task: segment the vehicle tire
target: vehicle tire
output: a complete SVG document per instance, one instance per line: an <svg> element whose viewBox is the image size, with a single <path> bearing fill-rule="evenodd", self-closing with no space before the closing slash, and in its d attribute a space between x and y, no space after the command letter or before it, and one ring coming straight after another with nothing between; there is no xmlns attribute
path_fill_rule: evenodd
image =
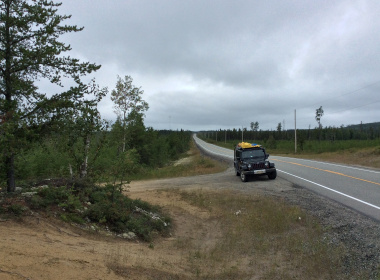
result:
<svg viewBox="0 0 380 280"><path fill-rule="evenodd" d="M277 176L277 172L276 171L268 174L268 178L271 180L274 180Z"/></svg>
<svg viewBox="0 0 380 280"><path fill-rule="evenodd" d="M240 176L242 182L247 182L247 175L246 175L242 172L241 171Z"/></svg>

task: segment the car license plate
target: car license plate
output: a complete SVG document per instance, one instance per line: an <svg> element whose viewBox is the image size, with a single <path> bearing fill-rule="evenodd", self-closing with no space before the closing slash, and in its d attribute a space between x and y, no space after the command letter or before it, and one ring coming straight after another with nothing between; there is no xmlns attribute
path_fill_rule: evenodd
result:
<svg viewBox="0 0 380 280"><path fill-rule="evenodd" d="M255 169L254 174L262 174L266 173L265 170L256 170Z"/></svg>

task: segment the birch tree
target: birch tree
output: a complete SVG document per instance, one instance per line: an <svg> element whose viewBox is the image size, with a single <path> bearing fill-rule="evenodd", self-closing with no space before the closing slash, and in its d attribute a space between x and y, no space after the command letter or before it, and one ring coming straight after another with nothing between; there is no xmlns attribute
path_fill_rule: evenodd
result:
<svg viewBox="0 0 380 280"><path fill-rule="evenodd" d="M61 145L63 144L65 150L62 149L63 152L68 152L73 160L77 175L81 178L87 177L90 166L92 164L96 161L104 141L104 137L108 126L108 123L102 119L98 110L97 107L98 102L107 94L108 90L107 88L100 88L93 79L87 86L86 92L97 97L96 99L86 100L82 106L69 115L62 127L65 127L61 131ZM95 146L95 150L92 154L90 159L90 150L91 146ZM97 143L92 143L96 137L98 135ZM70 176L74 177L72 171Z"/></svg>
<svg viewBox="0 0 380 280"><path fill-rule="evenodd" d="M142 99L142 95L144 91L136 87L132 84L133 80L130 76L126 76L122 78L118 76L116 87L111 93L111 99L114 103L114 111L117 115L121 123L123 132L122 139L122 152L125 152L127 139L126 139L128 119L129 114L133 112L136 113L142 114L149 109L148 103Z"/></svg>

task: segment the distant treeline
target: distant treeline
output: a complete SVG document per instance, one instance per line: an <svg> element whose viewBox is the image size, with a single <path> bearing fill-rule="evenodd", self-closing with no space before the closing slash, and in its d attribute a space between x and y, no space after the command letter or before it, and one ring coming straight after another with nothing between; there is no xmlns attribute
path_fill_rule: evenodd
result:
<svg viewBox="0 0 380 280"><path fill-rule="evenodd" d="M300 151L308 150L311 151L335 151L340 149L349 148L352 146L367 146L380 145L380 122L337 127L332 127L301 129L297 129L297 146ZM233 147L237 143L242 141L249 142L256 142L264 145L271 150L282 150L282 152L287 152L294 151L295 134L294 129L286 130L256 130L240 129L235 129L207 131L198 132L198 136L210 142L225 142L227 147ZM349 139L352 145L342 144L342 141L345 142Z"/></svg>
<svg viewBox="0 0 380 280"><path fill-rule="evenodd" d="M361 124L337 127L325 127L321 129L317 128L301 129L297 129L297 138L307 140L332 140L330 141L339 140L371 140L380 138L380 122L373 123ZM241 128L235 129L220 130L200 131L199 134L206 138L214 139L216 141L226 141L248 139L252 140L265 141L272 137L276 140L290 140L294 139L294 129L282 130L261 130L255 131L244 128L243 131Z"/></svg>
<svg viewBox="0 0 380 280"><path fill-rule="evenodd" d="M362 131L366 131L375 130L379 131L380 129L380 122L376 122L372 123L368 123L362 124L364 123L359 124L351 125L346 126L346 128L350 129L354 129Z"/></svg>

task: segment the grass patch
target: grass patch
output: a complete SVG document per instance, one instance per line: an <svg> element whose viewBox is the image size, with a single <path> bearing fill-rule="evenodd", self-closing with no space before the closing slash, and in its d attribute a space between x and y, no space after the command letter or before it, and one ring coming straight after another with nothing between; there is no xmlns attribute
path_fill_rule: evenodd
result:
<svg viewBox="0 0 380 280"><path fill-rule="evenodd" d="M227 166L219 161L214 160L208 157L202 155L193 142L192 142L190 150L179 158L189 157L189 161L183 164L175 165L174 162L171 165L161 168L154 169L150 168L145 168L141 170L136 174L130 176L130 180L162 179L164 178L183 177L217 173L221 172L226 170Z"/></svg>
<svg viewBox="0 0 380 280"><path fill-rule="evenodd" d="M298 207L288 205L283 201L256 195L244 195L229 191L220 192L199 190L195 191L167 190L178 192L181 198L190 204L210 213L210 218L204 223L217 224L220 233L210 247L210 240L199 240L189 243L184 240L178 243L178 249L182 248L188 252L188 261L194 276L201 279L257 279L344 279L341 269L346 249L332 244L326 234L327 229L323 229L314 218L308 215ZM210 226L204 236L210 236L212 231L216 230L214 226ZM199 244L209 244L209 246L203 246Z"/></svg>
<svg viewBox="0 0 380 280"><path fill-rule="evenodd" d="M318 154L310 154L304 153L302 154L292 155L292 157L296 157L310 159L340 163L344 164L353 165L364 166L372 168L380 168L380 146L376 147L364 148L351 148L347 150L344 150L336 152L326 152Z"/></svg>
<svg viewBox="0 0 380 280"><path fill-rule="evenodd" d="M299 147L297 150L297 154L294 153L294 141L277 140L275 149L267 147L266 151L271 155L277 155L309 159L333 162L352 165L358 165L373 168L380 168L380 151L379 140L361 140L329 141L305 141L303 151ZM207 142L233 150L238 141L230 141L226 143L208 139ZM266 142L259 142L265 146ZM249 142L256 142L254 141L246 140Z"/></svg>

